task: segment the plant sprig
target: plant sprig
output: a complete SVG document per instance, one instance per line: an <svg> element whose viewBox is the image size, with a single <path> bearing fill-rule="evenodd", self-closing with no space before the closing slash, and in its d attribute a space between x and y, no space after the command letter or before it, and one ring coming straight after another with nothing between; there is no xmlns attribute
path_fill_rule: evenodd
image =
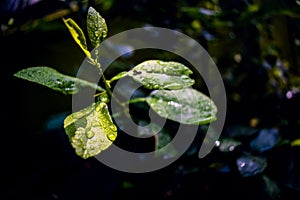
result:
<svg viewBox="0 0 300 200"><path fill-rule="evenodd" d="M24 69L14 74L16 77L40 84L64 94L74 94L80 91L84 87L90 87L99 92L98 97L98 101L89 106L66 117L64 121L64 128L71 144L79 156L85 159L96 155L107 148L113 143L117 136L117 126L113 123L111 115L108 109L107 103L113 98L124 108L124 112L127 113L125 104L130 103L146 102L159 116L181 123L197 125L206 124L216 120L217 109L214 103L210 98L191 87L196 82L188 76L193 73L188 67L180 63L171 61L149 60L142 62L130 70L119 73L108 81L104 75L99 58L100 52L96 48L94 55L89 51L87 45L86 38L81 28L71 19L62 19L75 41L87 57L89 62L99 70L105 88L100 87L98 84L59 73L59 72L49 67L40 66ZM142 84L145 88L153 90L149 96L132 99L128 102L122 103L114 96L111 90L111 83L127 76ZM87 16L87 33L92 45L97 48L106 37L108 30L105 20L101 16L94 8L90 7Z"/></svg>

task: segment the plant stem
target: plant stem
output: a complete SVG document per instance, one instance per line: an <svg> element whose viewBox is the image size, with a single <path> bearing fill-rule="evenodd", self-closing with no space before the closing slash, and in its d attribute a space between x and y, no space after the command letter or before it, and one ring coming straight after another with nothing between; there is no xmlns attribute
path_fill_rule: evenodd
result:
<svg viewBox="0 0 300 200"><path fill-rule="evenodd" d="M138 97L140 98L135 98L130 100L127 102L126 103L126 104L137 103L141 102L145 102L147 98L145 97Z"/></svg>
<svg viewBox="0 0 300 200"><path fill-rule="evenodd" d="M115 99L114 100L122 107L123 110L122 110L124 114L128 117L130 117L129 115L129 111L128 107L125 106L125 104L121 103L118 98L116 98L113 94L111 90L111 87L109 83L105 77L100 63L98 58L99 54L99 52L96 48L95 53L95 59L91 59L91 64L92 64L97 67L101 75L101 78L105 86L105 88L110 97Z"/></svg>

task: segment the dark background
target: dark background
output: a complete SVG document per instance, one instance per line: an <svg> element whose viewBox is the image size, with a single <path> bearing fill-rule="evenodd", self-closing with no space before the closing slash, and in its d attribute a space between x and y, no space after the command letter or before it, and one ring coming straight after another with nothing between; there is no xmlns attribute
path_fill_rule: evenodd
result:
<svg viewBox="0 0 300 200"><path fill-rule="evenodd" d="M1 163L2 199L119 199L123 198L138 199L211 199L215 198L246 199L298 199L300 188L300 168L299 145L292 145L294 140L300 138L299 80L300 7L298 1L269 1L221 0L217 1L195 0L163 1L151 0L63 1L6 1L0 1L1 33L0 41L1 55L1 127ZM72 39L61 18L72 17L81 27L85 27L85 19L88 6L93 6L106 20L110 36L128 29L150 25L178 30L197 40L212 56L222 74L227 93L228 109L225 127L220 139L229 139L241 142L233 151L225 151L217 147L206 157L200 160L197 156L197 150L202 141L201 130L190 150L172 165L158 171L144 174L132 174L115 171L99 162L94 158L83 160L75 154L63 129L63 120L71 111L71 96L61 94L39 85L13 77L13 74L22 69L33 66L48 66L70 75L76 75L76 71L84 59L84 55ZM247 176L238 168L237 160L245 155L265 158L267 167L257 164ZM139 60L162 57L160 53L150 55L137 53L134 58L120 61L127 69L134 60ZM269 131L267 136L258 137L264 128ZM145 146L135 144L142 151ZM254 140L256 147L250 146ZM277 134L271 133L275 129Z"/></svg>

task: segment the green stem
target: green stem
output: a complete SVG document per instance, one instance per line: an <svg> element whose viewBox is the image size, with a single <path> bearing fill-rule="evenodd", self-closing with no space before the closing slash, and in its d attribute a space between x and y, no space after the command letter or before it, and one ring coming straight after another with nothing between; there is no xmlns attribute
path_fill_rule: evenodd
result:
<svg viewBox="0 0 300 200"><path fill-rule="evenodd" d="M112 78L108 81L110 85L113 81L119 80L119 79L123 78L128 75L128 72L126 71L122 72L121 72Z"/></svg>
<svg viewBox="0 0 300 200"><path fill-rule="evenodd" d="M107 81L107 80L104 75L101 65L98 58L99 54L98 50L95 50L95 57L97 58L93 59L90 59L91 63L92 64L97 67L101 75L102 80L105 86L105 88L110 97L115 99L115 100L123 109L124 114L127 116L129 116L129 111L127 107L119 101L119 99L114 96L111 90L110 81Z"/></svg>
<svg viewBox="0 0 300 200"><path fill-rule="evenodd" d="M148 99L145 97L138 97L140 98L135 98L130 100L127 102L124 103L126 104L137 103L144 102Z"/></svg>

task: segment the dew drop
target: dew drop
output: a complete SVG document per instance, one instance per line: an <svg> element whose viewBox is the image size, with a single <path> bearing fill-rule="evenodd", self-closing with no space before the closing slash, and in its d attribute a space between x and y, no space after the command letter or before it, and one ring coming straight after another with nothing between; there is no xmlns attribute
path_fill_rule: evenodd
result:
<svg viewBox="0 0 300 200"><path fill-rule="evenodd" d="M165 86L165 88L167 88L173 90L177 90L182 88L182 85L177 83L170 83L170 84Z"/></svg>
<svg viewBox="0 0 300 200"><path fill-rule="evenodd" d="M58 78L54 81L57 83L62 84L63 82L63 80Z"/></svg>
<svg viewBox="0 0 300 200"><path fill-rule="evenodd" d="M158 86L157 84L153 86L153 89L158 89L159 88L159 84Z"/></svg>
<svg viewBox="0 0 300 200"><path fill-rule="evenodd" d="M110 132L107 136L109 140L114 141L116 138L116 134L111 133Z"/></svg>
<svg viewBox="0 0 300 200"><path fill-rule="evenodd" d="M87 135L88 139L92 139L90 138L94 137L94 135L95 135L93 131L89 131L88 133L87 131Z"/></svg>
<svg viewBox="0 0 300 200"><path fill-rule="evenodd" d="M109 129L113 131L117 131L117 127L115 125L111 125L110 124Z"/></svg>

